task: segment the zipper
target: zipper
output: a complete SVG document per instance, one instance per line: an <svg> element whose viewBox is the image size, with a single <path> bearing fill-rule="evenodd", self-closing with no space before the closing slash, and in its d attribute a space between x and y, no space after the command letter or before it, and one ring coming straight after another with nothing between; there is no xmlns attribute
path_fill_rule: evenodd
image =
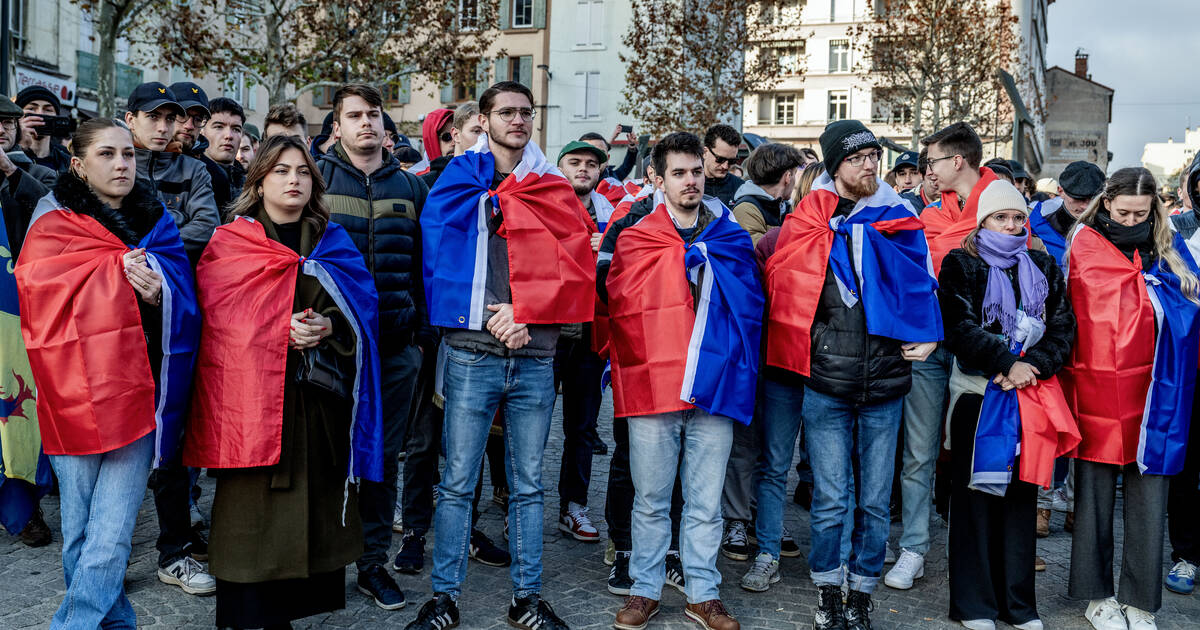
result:
<svg viewBox="0 0 1200 630"><path fill-rule="evenodd" d="M862 307L862 316L864 334L862 338L863 361L862 364L862 388L860 391L860 403L865 403L867 396L866 389L868 385L870 371L869 336L865 320L865 307L862 306L862 301L861 288L857 274L853 272L855 286L854 290L858 300L857 307ZM849 232L844 235L848 251L853 252L853 246L851 236ZM851 309L851 314L853 317L853 309Z"/></svg>
<svg viewBox="0 0 1200 630"><path fill-rule="evenodd" d="M365 175L366 194L368 206L368 250L367 263L368 269L374 278L375 273L374 266L374 240L375 222L373 202L373 195L371 185L371 175Z"/></svg>

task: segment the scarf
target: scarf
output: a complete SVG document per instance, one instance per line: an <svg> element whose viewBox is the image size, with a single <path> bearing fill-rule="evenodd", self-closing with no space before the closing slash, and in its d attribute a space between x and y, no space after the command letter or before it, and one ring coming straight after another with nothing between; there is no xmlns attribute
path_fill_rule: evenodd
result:
<svg viewBox="0 0 1200 630"><path fill-rule="evenodd" d="M1133 226L1127 226L1119 223L1112 219L1109 211L1101 210L1096 215L1096 220L1093 227L1123 253L1126 258L1132 261L1135 251L1139 254L1143 271L1149 271L1157 257L1153 237L1154 220L1152 216L1145 221Z"/></svg>
<svg viewBox="0 0 1200 630"><path fill-rule="evenodd" d="M1034 344L1030 332L1023 324L1022 312L1030 318L1040 320L1044 317L1045 301L1048 295L1048 282L1043 272L1034 264L1027 251L1027 234L1012 235L984 229L979 231L976 241L980 256L989 266L988 280L983 301L983 325L988 325L998 320L1005 335L1009 339L1010 348L1024 342L1026 348ZM1018 282L1021 292L1021 302L1019 310L1011 283L1005 270L1018 266Z"/></svg>

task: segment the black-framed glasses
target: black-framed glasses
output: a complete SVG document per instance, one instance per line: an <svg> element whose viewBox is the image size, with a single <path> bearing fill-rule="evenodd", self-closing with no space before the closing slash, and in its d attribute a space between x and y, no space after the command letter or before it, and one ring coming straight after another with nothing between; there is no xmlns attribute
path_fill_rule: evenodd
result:
<svg viewBox="0 0 1200 630"><path fill-rule="evenodd" d="M181 125L186 124L190 119L195 128L200 128L206 125L210 118L201 114L188 114L186 115L177 117L176 122Z"/></svg>
<svg viewBox="0 0 1200 630"><path fill-rule="evenodd" d="M942 161L947 159L951 159L960 155L958 154L949 155L937 158L927 158L927 163L930 167L937 162Z"/></svg>
<svg viewBox="0 0 1200 630"><path fill-rule="evenodd" d="M869 160L874 165L879 164L882 158L882 150L876 150L866 154L856 154L845 159L845 162L856 168L861 167L864 163L864 161Z"/></svg>
<svg viewBox="0 0 1200 630"><path fill-rule="evenodd" d="M451 132L443 132L439 134L438 138L440 142L452 142L453 138Z"/></svg>
<svg viewBox="0 0 1200 630"><path fill-rule="evenodd" d="M522 120L530 123L534 118L536 113L533 109L525 108L505 108L499 110L489 111L486 115L496 114L503 122L512 122L519 114Z"/></svg>
<svg viewBox="0 0 1200 630"><path fill-rule="evenodd" d="M0 126L7 128L16 128L18 123L16 118L5 118L0 120Z"/></svg>
<svg viewBox="0 0 1200 630"><path fill-rule="evenodd" d="M707 148L708 152L713 158L717 165L732 164L736 164L738 159L737 156L729 157L722 156L717 154L710 148Z"/></svg>

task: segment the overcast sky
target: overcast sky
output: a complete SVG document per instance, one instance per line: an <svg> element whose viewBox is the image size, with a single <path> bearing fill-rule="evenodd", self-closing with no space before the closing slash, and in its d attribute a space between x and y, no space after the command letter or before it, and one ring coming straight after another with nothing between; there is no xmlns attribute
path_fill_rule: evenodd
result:
<svg viewBox="0 0 1200 630"><path fill-rule="evenodd" d="M1058 0L1048 7L1048 27L1047 64L1073 71L1075 49L1082 48L1090 54L1090 71L1093 80L1115 89L1112 122L1110 126L1109 149L1114 155L1111 169L1140 164L1143 145L1148 142L1165 142L1169 136L1181 141L1189 121L1193 129L1200 124L1200 0Z"/></svg>

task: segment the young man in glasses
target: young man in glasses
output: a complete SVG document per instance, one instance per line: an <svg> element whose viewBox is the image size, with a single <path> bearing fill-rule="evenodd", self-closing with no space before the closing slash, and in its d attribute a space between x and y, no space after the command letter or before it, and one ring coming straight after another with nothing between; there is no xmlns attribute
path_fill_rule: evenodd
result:
<svg viewBox="0 0 1200 630"><path fill-rule="evenodd" d="M728 207L732 207L734 199L738 190L745 181L741 178L730 173L730 166L737 161L739 148L742 142L742 137L733 127L723 124L714 124L705 132L704 141L703 168L705 177L704 194L718 198Z"/></svg>

